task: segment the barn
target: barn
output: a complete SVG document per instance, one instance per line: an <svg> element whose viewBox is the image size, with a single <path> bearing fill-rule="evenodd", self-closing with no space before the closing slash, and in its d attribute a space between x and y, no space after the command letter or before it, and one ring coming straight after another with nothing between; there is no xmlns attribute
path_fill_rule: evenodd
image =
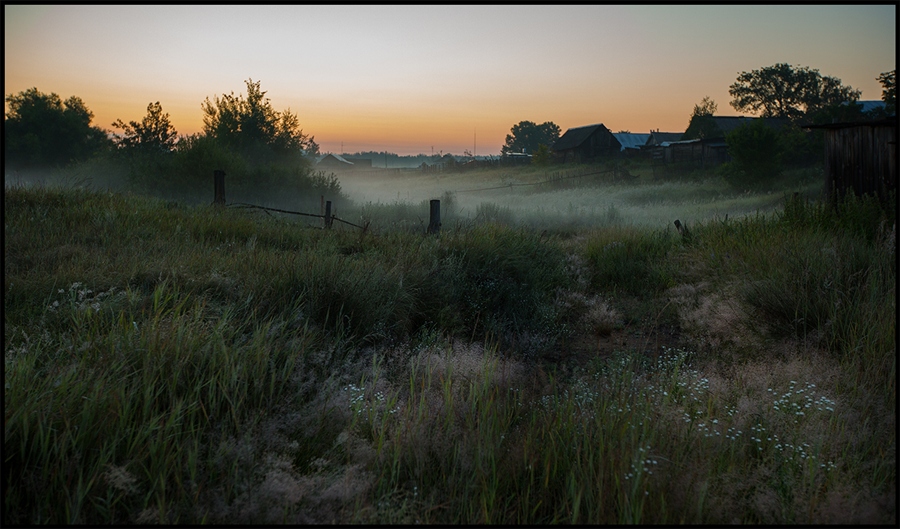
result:
<svg viewBox="0 0 900 529"><path fill-rule="evenodd" d="M851 192L859 196L867 194L887 200L892 191L896 192L898 179L897 156L897 137L898 121L896 115L886 119L862 122L809 125L802 127L809 129L823 129L825 134L825 178L826 192L830 200L836 200Z"/></svg>
<svg viewBox="0 0 900 529"><path fill-rule="evenodd" d="M554 144L552 148L555 159L566 162L589 162L605 155L610 155L620 152L621 146L609 130L602 123L568 129Z"/></svg>

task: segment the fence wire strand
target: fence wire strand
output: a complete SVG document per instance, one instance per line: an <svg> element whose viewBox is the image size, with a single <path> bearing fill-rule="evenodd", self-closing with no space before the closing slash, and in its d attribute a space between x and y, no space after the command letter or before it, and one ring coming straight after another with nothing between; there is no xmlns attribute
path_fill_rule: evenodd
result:
<svg viewBox="0 0 900 529"><path fill-rule="evenodd" d="M325 219L325 215L307 213L267 207L244 203L231 203L226 205L228 207L243 208L252 208L261 209L267 211L272 211L289 214L312 217ZM357 228L365 230L366 228L334 216L332 215L331 220L341 222Z"/></svg>

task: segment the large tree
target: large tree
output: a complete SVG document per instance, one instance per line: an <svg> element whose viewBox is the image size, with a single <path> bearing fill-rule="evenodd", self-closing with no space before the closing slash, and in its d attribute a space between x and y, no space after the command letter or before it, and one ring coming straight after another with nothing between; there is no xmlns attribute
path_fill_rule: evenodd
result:
<svg viewBox="0 0 900 529"><path fill-rule="evenodd" d="M160 102L148 103L147 114L140 122L132 121L125 123L119 118L112 126L123 130L122 136L114 140L118 147L131 151L146 153L168 153L174 150L177 139L177 133L170 121L168 113L163 113Z"/></svg>
<svg viewBox="0 0 900 529"><path fill-rule="evenodd" d="M761 117L778 117L794 119L808 116L827 108L847 102L853 103L858 100L861 92L841 83L840 79L821 75L818 70L805 67L794 67L785 63L780 63L749 72L742 72L735 83L730 86L729 92L733 99L731 106L741 112L759 113Z"/></svg>
<svg viewBox="0 0 900 529"><path fill-rule="evenodd" d="M313 138L303 133L297 115L288 110L281 112L274 110L269 99L260 88L260 82L246 81L247 97L232 94L215 97L212 102L207 97L202 104L204 128L204 133L225 145L238 150L247 155L266 155L266 151L277 155L298 154L303 150L318 150Z"/></svg>
<svg viewBox="0 0 900 529"><path fill-rule="evenodd" d="M16 168L57 167L84 160L110 146L105 130L91 125L93 114L79 97L73 96L64 101L55 93L45 94L33 87L20 93L7 95L8 110L4 121L4 155L7 166Z"/></svg>
<svg viewBox="0 0 900 529"><path fill-rule="evenodd" d="M560 136L561 128L552 122L545 122L539 125L531 121L522 121L511 128L511 134L506 135L506 143L501 149L501 154L519 153L523 152L528 153L536 153L540 145L551 147Z"/></svg>

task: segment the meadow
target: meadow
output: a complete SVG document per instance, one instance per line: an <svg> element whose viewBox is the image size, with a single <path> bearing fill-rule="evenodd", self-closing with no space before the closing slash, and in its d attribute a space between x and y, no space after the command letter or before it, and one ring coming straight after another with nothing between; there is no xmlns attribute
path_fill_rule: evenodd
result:
<svg viewBox="0 0 900 529"><path fill-rule="evenodd" d="M799 523L896 524L896 213L869 199L849 198L830 208L821 201L821 175L812 169L787 173L782 186L767 192L731 190L711 173L658 182L637 162L627 183L603 177L551 176L561 168L502 168L432 174L400 171L338 175L347 200L335 214L368 230L337 223L326 231L318 219L105 191L80 185L6 185L4 198L4 524L498 523L502 524ZM442 199L441 233L426 236L429 199ZM690 228L684 237L671 224L677 218Z"/></svg>

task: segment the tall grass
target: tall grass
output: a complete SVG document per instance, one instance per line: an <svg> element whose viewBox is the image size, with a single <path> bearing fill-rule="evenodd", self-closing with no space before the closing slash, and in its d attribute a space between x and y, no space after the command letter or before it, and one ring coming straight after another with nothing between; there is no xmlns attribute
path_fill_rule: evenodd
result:
<svg viewBox="0 0 900 529"><path fill-rule="evenodd" d="M847 201L836 210L795 198L778 212L692 222L690 242L670 230L611 225L601 229L534 230L513 224L486 205L479 221L446 223L439 237L400 224L331 231L267 214L76 190L13 187L4 197L4 524L305 523L896 523L895 220L870 201ZM633 349L625 346L563 354L579 336L654 332L662 322L679 332L681 347Z"/></svg>

